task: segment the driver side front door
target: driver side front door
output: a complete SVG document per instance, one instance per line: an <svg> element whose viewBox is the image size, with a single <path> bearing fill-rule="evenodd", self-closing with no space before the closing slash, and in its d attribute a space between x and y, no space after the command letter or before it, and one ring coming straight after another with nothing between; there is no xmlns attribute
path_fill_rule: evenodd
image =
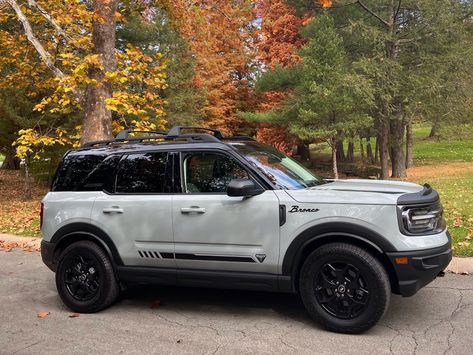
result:
<svg viewBox="0 0 473 355"><path fill-rule="evenodd" d="M279 201L273 190L267 190L259 195L251 197L229 197L226 193L227 184L234 178L252 178L251 174L233 157L224 153L208 151L196 152L180 152L179 165L179 176L182 192L173 195L172 209L176 264L178 268L185 269L227 270L276 274L279 255Z"/></svg>

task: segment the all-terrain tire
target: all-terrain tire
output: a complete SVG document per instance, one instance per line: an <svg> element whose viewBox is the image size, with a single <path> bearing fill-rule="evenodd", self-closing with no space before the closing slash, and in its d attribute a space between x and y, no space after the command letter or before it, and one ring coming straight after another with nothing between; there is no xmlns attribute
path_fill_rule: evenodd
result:
<svg viewBox="0 0 473 355"><path fill-rule="evenodd" d="M67 247L60 255L56 272L56 286L61 299L66 306L74 312L83 313L92 313L97 312L111 305L117 298L120 292L120 287L110 260L106 252L99 246L93 242L89 241L78 241Z"/></svg>
<svg viewBox="0 0 473 355"><path fill-rule="evenodd" d="M305 260L300 273L299 284L300 295L307 311L312 318L328 330L344 333L361 333L373 327L385 313L389 306L391 294L390 282L386 271L380 262L367 251L359 247L345 243L332 243L320 247L311 253Z"/></svg>

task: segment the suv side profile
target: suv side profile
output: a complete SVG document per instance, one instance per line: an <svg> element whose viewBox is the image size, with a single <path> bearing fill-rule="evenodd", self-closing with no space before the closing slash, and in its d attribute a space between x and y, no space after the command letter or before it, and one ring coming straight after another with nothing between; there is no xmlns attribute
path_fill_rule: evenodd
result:
<svg viewBox="0 0 473 355"><path fill-rule="evenodd" d="M452 259L451 239L446 227L438 194L430 186L396 181L356 180L323 180L289 157L248 137L224 137L219 131L195 127L178 126L167 132L144 132L122 131L114 140L93 142L66 153L58 169L50 191L42 201L41 220L43 238L41 252L44 263L55 273L58 292L65 305L78 313L96 312L113 304L123 286L136 283L243 289L298 293L311 317L328 330L357 334L370 328L386 313L392 293L410 297L440 274Z"/></svg>

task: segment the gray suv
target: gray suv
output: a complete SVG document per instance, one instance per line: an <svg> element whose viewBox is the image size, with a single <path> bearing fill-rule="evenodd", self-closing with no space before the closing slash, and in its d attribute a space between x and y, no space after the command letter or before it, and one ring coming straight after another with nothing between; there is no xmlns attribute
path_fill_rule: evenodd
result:
<svg viewBox="0 0 473 355"><path fill-rule="evenodd" d="M143 132L123 131L113 140L92 142L66 153L57 171L51 190L42 201L41 220L43 237L42 256L44 263L55 272L58 292L65 305L76 312L96 312L112 304L123 286L138 283L243 289L298 293L311 317L330 330L349 333L361 332L370 328L382 317L389 305L391 293L411 296L441 273L451 259L451 239L446 227L438 194L430 186L396 181L350 180L324 180L272 147L261 144L248 137L225 137L217 130L179 126L165 132Z"/></svg>

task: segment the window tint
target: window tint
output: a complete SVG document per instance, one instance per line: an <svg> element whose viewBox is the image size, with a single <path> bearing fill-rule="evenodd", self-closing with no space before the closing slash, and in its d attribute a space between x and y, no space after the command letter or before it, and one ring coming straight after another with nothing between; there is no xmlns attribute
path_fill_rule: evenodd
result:
<svg viewBox="0 0 473 355"><path fill-rule="evenodd" d="M166 183L166 175L167 153L146 153L142 154L133 154L129 155L120 162L120 166L117 178L116 192L127 193L159 193L168 192L169 188Z"/></svg>
<svg viewBox="0 0 473 355"><path fill-rule="evenodd" d="M99 164L86 178L83 184L79 189L82 191L104 191L112 193L113 191L115 180L115 172L121 157L120 155L113 155L108 157Z"/></svg>
<svg viewBox="0 0 473 355"><path fill-rule="evenodd" d="M216 192L221 193L226 192L229 182L234 179L248 178L248 173L234 160L223 155L211 153L198 153L194 154L189 154L184 157L183 171L184 179L184 191L187 193L209 193Z"/></svg>
<svg viewBox="0 0 473 355"><path fill-rule="evenodd" d="M75 191L82 185L85 179L94 168L104 160L105 155L67 154L57 172L56 177L52 185L52 191Z"/></svg>

